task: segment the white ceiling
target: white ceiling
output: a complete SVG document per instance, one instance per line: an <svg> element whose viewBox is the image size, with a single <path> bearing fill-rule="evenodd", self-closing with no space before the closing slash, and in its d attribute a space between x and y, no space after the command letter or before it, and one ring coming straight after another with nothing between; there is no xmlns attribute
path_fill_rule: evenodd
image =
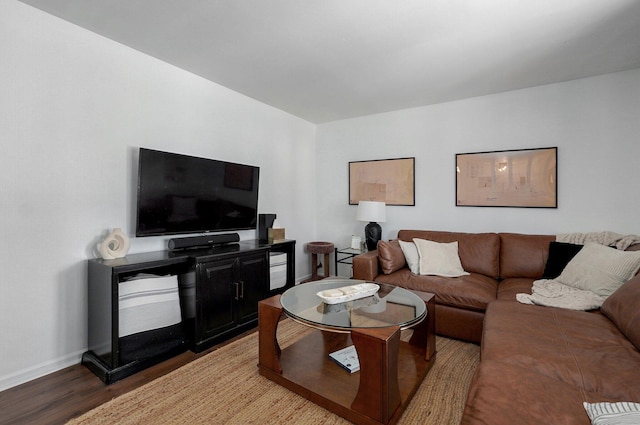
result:
<svg viewBox="0 0 640 425"><path fill-rule="evenodd" d="M217 83L314 123L318 123L466 98L640 67L640 1L636 0L116 0L102 1L72 0L21 0L26 3Z"/></svg>

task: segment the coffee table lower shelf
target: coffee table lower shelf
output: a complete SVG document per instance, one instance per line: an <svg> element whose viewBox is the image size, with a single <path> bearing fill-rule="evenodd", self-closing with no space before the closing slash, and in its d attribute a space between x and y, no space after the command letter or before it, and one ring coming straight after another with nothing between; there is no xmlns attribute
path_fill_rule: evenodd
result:
<svg viewBox="0 0 640 425"><path fill-rule="evenodd" d="M276 336L277 327L282 311L279 294L259 303L259 370L260 374L356 424L393 424L397 422L435 361L435 327L434 298L432 294L418 293L426 302L429 313L426 319L416 326L409 342L400 341L400 328L396 326L370 329L353 329L350 334L316 330L284 349L280 349ZM351 374L331 360L328 354L352 344L358 349L361 371Z"/></svg>

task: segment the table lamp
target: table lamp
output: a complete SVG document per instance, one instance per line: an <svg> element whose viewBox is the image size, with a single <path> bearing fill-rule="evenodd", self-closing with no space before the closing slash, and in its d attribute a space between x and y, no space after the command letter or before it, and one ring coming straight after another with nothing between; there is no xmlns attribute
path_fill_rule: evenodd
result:
<svg viewBox="0 0 640 425"><path fill-rule="evenodd" d="M365 238L368 251L376 250L378 241L381 239L381 227L377 222L386 222L386 216L385 203L376 201L360 201L358 205L357 216L357 221L365 221L369 222L365 227Z"/></svg>

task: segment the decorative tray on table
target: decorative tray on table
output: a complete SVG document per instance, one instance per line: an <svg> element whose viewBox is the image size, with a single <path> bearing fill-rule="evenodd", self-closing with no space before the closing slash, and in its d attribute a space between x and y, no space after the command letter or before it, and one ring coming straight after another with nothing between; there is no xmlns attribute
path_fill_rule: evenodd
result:
<svg viewBox="0 0 640 425"><path fill-rule="evenodd" d="M327 304L337 304L374 295L379 289L379 285L368 282L359 284L337 288L324 290L317 293L318 296Z"/></svg>

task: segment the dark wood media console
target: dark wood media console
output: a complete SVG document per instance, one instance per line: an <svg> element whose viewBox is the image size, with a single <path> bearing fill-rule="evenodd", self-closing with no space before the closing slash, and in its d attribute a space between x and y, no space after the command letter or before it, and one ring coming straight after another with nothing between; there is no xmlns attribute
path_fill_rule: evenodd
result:
<svg viewBox="0 0 640 425"><path fill-rule="evenodd" d="M136 254L113 260L93 259L88 260L88 298L89 340L88 351L83 354L82 363L108 384L114 382L187 350L199 352L258 325L258 301L283 292L295 284L295 239L272 243L249 240L206 249L196 249L177 251L164 251ZM188 300L181 289L180 305L190 304L191 317L186 317L184 307L182 321L177 325L123 337L119 337L119 284L140 273L178 276L180 282L192 282L191 295ZM270 290L269 256L271 252L285 253L287 257L286 283L284 287Z"/></svg>

